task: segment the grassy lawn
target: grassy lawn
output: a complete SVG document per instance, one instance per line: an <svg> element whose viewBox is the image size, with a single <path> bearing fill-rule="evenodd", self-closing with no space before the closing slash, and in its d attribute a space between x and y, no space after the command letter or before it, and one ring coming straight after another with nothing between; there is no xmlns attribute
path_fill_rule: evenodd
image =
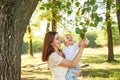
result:
<svg viewBox="0 0 120 80"><path fill-rule="evenodd" d="M85 68L82 68L82 72L80 76L79 77L80 80L120 80L120 46L118 47L119 46L115 47L114 48L114 57L116 61L110 63L106 62L107 58L108 50L107 52L107 47L101 48L86 48L83 54L81 61L81 66L85 64L89 64L89 66ZM22 62L21 63L21 74L22 80L52 80L51 74L49 70L47 70L47 65L42 62L41 59L41 54L39 53L35 53L34 56L34 58L29 56L29 54L22 55L21 58Z"/></svg>

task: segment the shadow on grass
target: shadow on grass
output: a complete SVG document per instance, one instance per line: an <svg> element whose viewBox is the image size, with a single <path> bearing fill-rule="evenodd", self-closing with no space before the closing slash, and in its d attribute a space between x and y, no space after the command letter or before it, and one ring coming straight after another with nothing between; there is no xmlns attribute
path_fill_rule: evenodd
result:
<svg viewBox="0 0 120 80"><path fill-rule="evenodd" d="M23 80L49 80L51 79L44 78L44 79L33 77L28 77L20 79Z"/></svg>
<svg viewBox="0 0 120 80"><path fill-rule="evenodd" d="M110 78L111 77L117 79L115 80L120 80L120 68L115 68L117 69L84 69L83 68L82 73L86 73L86 75L82 75L80 76L87 77L91 77L96 78L97 77L106 78Z"/></svg>
<svg viewBox="0 0 120 80"><path fill-rule="evenodd" d="M82 62L85 63L102 63L107 61L108 57L108 55L91 55L83 57ZM118 54L114 55L114 57L115 61L111 62L111 64L116 64L120 63L120 55Z"/></svg>
<svg viewBox="0 0 120 80"><path fill-rule="evenodd" d="M35 71L37 70L34 70L30 71L22 71L22 74L25 75L38 74L41 75L41 74L44 75L51 75L51 72L48 70L39 70ZM29 73L30 74L28 74L28 73Z"/></svg>
<svg viewBox="0 0 120 80"><path fill-rule="evenodd" d="M45 75L51 75L51 73L48 69L48 71L40 71L34 72L37 74L42 75L40 74Z"/></svg>
<svg viewBox="0 0 120 80"><path fill-rule="evenodd" d="M51 72L48 70L36 70L38 71L34 70L32 71L22 71L22 79L20 80L52 80L50 79L51 77Z"/></svg>

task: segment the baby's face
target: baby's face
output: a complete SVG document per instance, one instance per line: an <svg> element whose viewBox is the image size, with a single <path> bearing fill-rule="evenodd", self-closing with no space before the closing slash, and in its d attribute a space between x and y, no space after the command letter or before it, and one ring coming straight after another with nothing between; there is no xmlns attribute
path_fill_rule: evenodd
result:
<svg viewBox="0 0 120 80"><path fill-rule="evenodd" d="M65 45L72 45L74 43L73 38L70 34L67 34L65 37L64 41Z"/></svg>

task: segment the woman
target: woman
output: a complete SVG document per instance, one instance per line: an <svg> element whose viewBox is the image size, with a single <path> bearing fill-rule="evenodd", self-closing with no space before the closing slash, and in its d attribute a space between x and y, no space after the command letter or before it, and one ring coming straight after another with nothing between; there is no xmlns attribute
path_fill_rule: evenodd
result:
<svg viewBox="0 0 120 80"><path fill-rule="evenodd" d="M83 52L84 48L88 45L89 41L87 39L83 40L81 40L80 44L80 48L77 55L76 56L72 61L67 60L61 52L59 48L61 44L60 38L57 32L50 32L46 33L43 46L42 55L42 61L46 62L45 61L49 62L48 63L48 66L52 73L53 79L54 80L66 80L65 78L68 68L71 68L77 66L77 64L78 64Z"/></svg>

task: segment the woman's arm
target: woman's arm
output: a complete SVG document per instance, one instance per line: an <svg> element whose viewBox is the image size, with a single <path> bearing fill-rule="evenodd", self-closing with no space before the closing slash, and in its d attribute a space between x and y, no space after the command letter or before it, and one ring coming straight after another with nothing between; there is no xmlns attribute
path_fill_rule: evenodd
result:
<svg viewBox="0 0 120 80"><path fill-rule="evenodd" d="M71 68L77 66L77 65L79 62L83 52L84 48L85 47L81 47L78 52L78 53L75 58L71 61L67 60L68 59L63 59L61 63L58 65L61 66L67 67Z"/></svg>
<svg viewBox="0 0 120 80"><path fill-rule="evenodd" d="M82 40L80 44L81 45L77 55L76 56L72 61L66 60L68 59L63 59L61 63L58 65L61 66L67 67L71 68L77 66L77 65L79 62L81 58L83 51L86 45L87 46L89 42L86 38L86 40Z"/></svg>

